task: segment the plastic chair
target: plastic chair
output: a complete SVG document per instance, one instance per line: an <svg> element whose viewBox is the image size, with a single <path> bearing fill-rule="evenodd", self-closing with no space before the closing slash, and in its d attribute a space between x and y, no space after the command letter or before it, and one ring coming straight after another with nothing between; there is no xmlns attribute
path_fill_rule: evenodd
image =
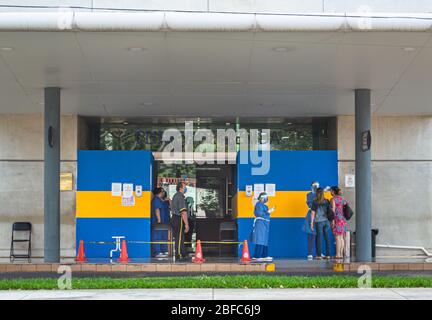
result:
<svg viewBox="0 0 432 320"><path fill-rule="evenodd" d="M10 261L12 262L16 259L28 259L28 262L31 262L31 233L32 227L31 223L27 222L15 222L12 226L11 246L10 249ZM17 248L14 245L20 243L27 243L27 254L20 254L16 253ZM17 238L17 234L21 234L21 237ZM24 249L18 248L18 250L26 250Z"/></svg>
<svg viewBox="0 0 432 320"><path fill-rule="evenodd" d="M220 223L219 232L219 241L222 242L236 242L237 240L237 227L236 222L232 221L225 221ZM222 244L219 244L219 256L221 256L221 252ZM229 232L230 236L224 236L225 233L225 235Z"/></svg>

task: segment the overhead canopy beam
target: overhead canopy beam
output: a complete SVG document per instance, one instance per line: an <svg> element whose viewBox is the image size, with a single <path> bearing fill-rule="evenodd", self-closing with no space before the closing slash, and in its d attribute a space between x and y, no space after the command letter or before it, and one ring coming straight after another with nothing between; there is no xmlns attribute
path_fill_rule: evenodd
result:
<svg viewBox="0 0 432 320"><path fill-rule="evenodd" d="M408 14L384 13L349 13L344 13L266 14L199 12L154 11L142 12L127 12L77 11L65 8L56 12L0 12L0 31L87 31L91 32L160 31L214 31L219 32L230 31L257 32L270 31L298 32L305 31L326 31L330 32L341 31L404 31L427 32L432 30L432 14L428 13Z"/></svg>

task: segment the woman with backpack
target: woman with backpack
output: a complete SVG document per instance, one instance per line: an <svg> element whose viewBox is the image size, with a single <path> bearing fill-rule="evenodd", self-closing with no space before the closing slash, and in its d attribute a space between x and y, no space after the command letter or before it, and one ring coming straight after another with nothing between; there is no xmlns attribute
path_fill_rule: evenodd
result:
<svg viewBox="0 0 432 320"><path fill-rule="evenodd" d="M330 238L329 240L330 223L328 215L328 209L330 204L328 200L324 196L324 188L318 188L316 192L316 196L312 204L311 211L311 229L316 231L316 259L318 260L322 259L322 237L324 236L326 251L325 259L330 259Z"/></svg>
<svg viewBox="0 0 432 320"><path fill-rule="evenodd" d="M332 228L336 243L336 254L335 259L343 259L344 255L345 241L344 235L348 229L348 225L344 213L344 208L347 204L347 202L342 196L341 189L335 186L331 188L331 193L333 197L330 202L330 206L334 213L334 219L332 222Z"/></svg>

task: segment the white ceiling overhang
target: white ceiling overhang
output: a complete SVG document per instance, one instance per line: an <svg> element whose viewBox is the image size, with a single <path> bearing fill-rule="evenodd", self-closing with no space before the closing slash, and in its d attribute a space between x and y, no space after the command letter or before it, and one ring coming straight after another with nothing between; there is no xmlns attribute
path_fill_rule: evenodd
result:
<svg viewBox="0 0 432 320"><path fill-rule="evenodd" d="M62 88L62 113L95 116L130 117L161 116L326 116L354 114L354 88L371 88L374 113L390 115L432 115L432 40L430 31L375 31L363 32L344 29L329 31L175 31L171 30L149 31L128 31L92 32L72 29L60 31L0 31L0 113L38 113L43 111L43 87L58 86Z"/></svg>

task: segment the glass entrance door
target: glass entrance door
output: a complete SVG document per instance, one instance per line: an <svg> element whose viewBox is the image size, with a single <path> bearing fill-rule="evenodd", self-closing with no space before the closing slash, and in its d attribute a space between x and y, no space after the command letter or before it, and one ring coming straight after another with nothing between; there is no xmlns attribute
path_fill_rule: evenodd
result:
<svg viewBox="0 0 432 320"><path fill-rule="evenodd" d="M231 217L230 199L231 193L230 187L231 181L231 167L226 165L168 164L158 161L156 163L156 185L164 187L167 192L171 200L176 191L176 186L179 181L184 181L187 185L187 191L185 194L187 205L189 209L188 215L190 227L190 231L184 239L188 242L192 242L200 239L203 243L202 247L204 256L234 255L237 250L227 250L220 245L207 242L216 242L221 240L221 224L225 222L230 222L234 223ZM235 239L237 234L233 231L229 238ZM193 252L194 248L191 245L187 246L189 252Z"/></svg>

